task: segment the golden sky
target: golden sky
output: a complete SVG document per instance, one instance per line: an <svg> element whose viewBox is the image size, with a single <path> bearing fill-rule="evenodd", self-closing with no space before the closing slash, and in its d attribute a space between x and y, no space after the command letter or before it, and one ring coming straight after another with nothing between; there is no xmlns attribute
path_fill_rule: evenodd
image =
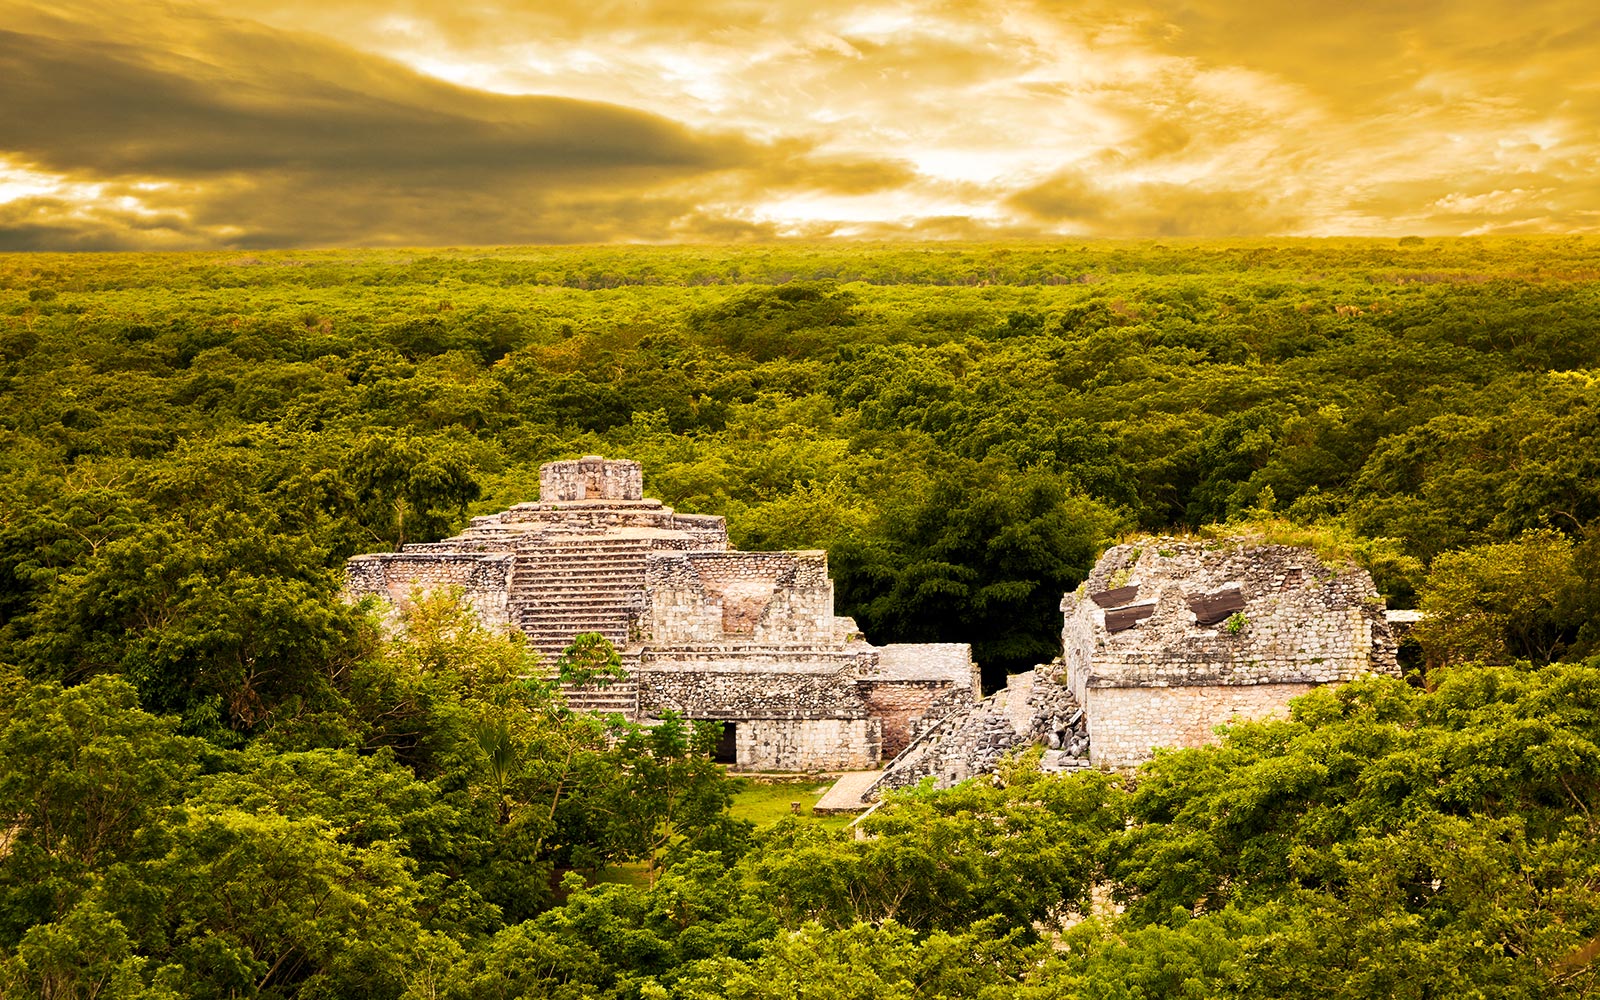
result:
<svg viewBox="0 0 1600 1000"><path fill-rule="evenodd" d="M718 241L791 237L945 238L1060 236L1416 235L1600 231L1600 3L1584 0L910 0L855 4L830 0L207 0L0 3L0 250Z"/></svg>

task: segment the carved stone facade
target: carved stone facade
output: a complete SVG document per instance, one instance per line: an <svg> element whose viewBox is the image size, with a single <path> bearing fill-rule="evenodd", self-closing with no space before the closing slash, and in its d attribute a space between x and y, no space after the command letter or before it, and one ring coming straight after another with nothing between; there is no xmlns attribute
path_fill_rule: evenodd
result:
<svg viewBox="0 0 1600 1000"><path fill-rule="evenodd" d="M541 467L539 501L473 520L456 538L350 559L346 588L354 598L371 594L399 604L415 588L455 587L488 624L520 628L545 659L552 660L581 632L600 632L620 649L631 679L600 692L568 691L569 703L648 719L670 709L688 718L720 720L731 729L732 763L744 770L830 770L870 768L898 752L928 726L978 695L977 671L965 644L871 646L851 619L834 616L833 589L823 551L745 552L729 549L724 518L680 514L645 496L639 463L587 457Z"/></svg>
<svg viewBox="0 0 1600 1000"><path fill-rule="evenodd" d="M1199 541L1163 538L1117 546L1105 552L1083 587L1063 600L1065 680L1089 719L1090 760L1098 766L1127 767L1148 759L1154 748L1193 746L1214 740L1213 729L1234 719L1256 719L1285 712L1288 700L1321 685L1343 682L1366 672L1397 674L1394 639L1369 574L1352 565L1326 566L1310 550L1238 539Z"/></svg>

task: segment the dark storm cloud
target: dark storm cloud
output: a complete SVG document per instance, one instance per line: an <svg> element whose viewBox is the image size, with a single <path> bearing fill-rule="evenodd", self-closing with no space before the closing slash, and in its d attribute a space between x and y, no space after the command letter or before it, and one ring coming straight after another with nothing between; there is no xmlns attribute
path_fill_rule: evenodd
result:
<svg viewBox="0 0 1600 1000"><path fill-rule="evenodd" d="M682 214L705 216L692 199L662 189L755 164L762 147L735 135L699 132L665 118L600 102L484 93L425 77L404 65L331 43L250 24L195 14L176 17L153 45L108 38L78 23L35 18L42 31L0 30L0 74L7 98L0 102L0 158L82 184L145 185L143 211L76 210L52 198L18 199L0 213L0 245L114 248L127 246L560 241L617 238L667 239Z"/></svg>
<svg viewBox="0 0 1600 1000"><path fill-rule="evenodd" d="M183 176L256 169L294 169L417 174L555 172L642 169L690 171L738 165L750 152L740 140L697 135L670 121L627 109L564 98L505 96L473 92L420 76L400 65L321 43L265 32L258 34L255 62L217 65L184 56L156 61L140 49L107 40L68 40L0 30L0 76L6 79L6 100L0 103L0 146L34 164L62 171ZM355 76L350 82L304 71L313 62Z"/></svg>
<svg viewBox="0 0 1600 1000"><path fill-rule="evenodd" d="M1593 56L1600 43L1600 8L1582 0L1402 0L1317 7L1292 0L608 0L181 0L0 0L0 247L77 248L721 240L828 235L936 238L1049 235L1151 236L1600 230L1600 96Z"/></svg>

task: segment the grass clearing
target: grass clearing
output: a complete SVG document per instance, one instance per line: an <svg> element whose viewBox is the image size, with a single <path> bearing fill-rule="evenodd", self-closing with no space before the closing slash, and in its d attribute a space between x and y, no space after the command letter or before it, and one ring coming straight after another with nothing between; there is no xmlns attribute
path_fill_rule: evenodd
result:
<svg viewBox="0 0 1600 1000"><path fill-rule="evenodd" d="M831 778L801 781L764 781L744 777L730 807L730 815L761 825L766 825L793 814L791 803L799 802L799 818L831 828L843 828L854 818L849 815L812 817L811 809L834 782Z"/></svg>

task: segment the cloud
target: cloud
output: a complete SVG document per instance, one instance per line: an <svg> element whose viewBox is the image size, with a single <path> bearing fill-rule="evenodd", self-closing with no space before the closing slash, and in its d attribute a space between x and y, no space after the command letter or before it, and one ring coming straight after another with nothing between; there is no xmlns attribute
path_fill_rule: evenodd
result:
<svg viewBox="0 0 1600 1000"><path fill-rule="evenodd" d="M1278 0L668 0L346 0L55 1L49 5L0 0L0 247L144 247L730 240L826 235L932 238L1077 234L1133 236L1593 230L1600 225L1600 192L1591 178L1600 153L1600 10L1574 0L1414 0L1326 8Z"/></svg>
<svg viewBox="0 0 1600 1000"><path fill-rule="evenodd" d="M170 15L163 46L133 45L69 22L52 24L58 34L0 30L0 78L6 79L7 100L0 102L0 154L37 172L53 172L74 182L122 181L122 197L144 201L139 211L72 211L50 199L9 204L0 238L8 244L166 245L170 240L234 244L556 240L665 237L676 215L697 210L682 187L759 163L763 147L738 135L693 129L660 116L599 102L477 92L427 77L398 63L326 41L211 16ZM181 182L183 204L128 186L141 180L159 189ZM168 221L153 229L145 218L153 213Z"/></svg>
<svg viewBox="0 0 1600 1000"><path fill-rule="evenodd" d="M1010 196L1008 204L1028 216L1075 234L1103 236L1137 236L1160 237L1270 235L1296 231L1304 221L1285 205L1276 204L1260 191L1194 186L1162 182L1104 185L1081 173L1068 170Z"/></svg>

